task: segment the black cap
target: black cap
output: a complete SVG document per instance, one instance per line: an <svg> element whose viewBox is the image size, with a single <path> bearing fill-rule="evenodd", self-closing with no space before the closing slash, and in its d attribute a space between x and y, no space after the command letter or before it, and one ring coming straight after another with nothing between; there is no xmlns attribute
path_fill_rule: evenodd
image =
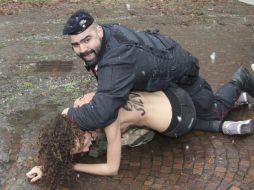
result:
<svg viewBox="0 0 254 190"><path fill-rule="evenodd" d="M78 34L84 31L94 22L94 18L87 12L85 10L81 9L76 12L69 18L65 24L63 31L63 35L73 35Z"/></svg>

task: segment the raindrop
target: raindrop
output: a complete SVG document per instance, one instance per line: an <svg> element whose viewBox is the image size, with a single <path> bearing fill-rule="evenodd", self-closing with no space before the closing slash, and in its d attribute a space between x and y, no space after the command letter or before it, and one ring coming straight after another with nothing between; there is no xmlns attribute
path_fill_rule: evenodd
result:
<svg viewBox="0 0 254 190"><path fill-rule="evenodd" d="M232 144L236 143L234 142L236 141L232 140Z"/></svg>
<svg viewBox="0 0 254 190"><path fill-rule="evenodd" d="M32 66L36 66L36 63L31 63L28 65Z"/></svg>
<svg viewBox="0 0 254 190"><path fill-rule="evenodd" d="M210 56L211 63L214 64L215 62L216 56L216 52L213 52Z"/></svg>
<svg viewBox="0 0 254 190"><path fill-rule="evenodd" d="M145 71L142 71L142 75L146 76L144 75L146 74Z"/></svg>
<svg viewBox="0 0 254 190"><path fill-rule="evenodd" d="M187 150L189 150L189 145L186 145L185 148Z"/></svg>
<svg viewBox="0 0 254 190"><path fill-rule="evenodd" d="M130 9L130 4L126 4L126 7L129 12Z"/></svg>

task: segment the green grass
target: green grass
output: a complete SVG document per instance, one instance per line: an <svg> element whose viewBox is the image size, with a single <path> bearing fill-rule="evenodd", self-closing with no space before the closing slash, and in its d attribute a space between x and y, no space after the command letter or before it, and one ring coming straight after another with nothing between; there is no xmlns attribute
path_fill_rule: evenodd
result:
<svg viewBox="0 0 254 190"><path fill-rule="evenodd" d="M6 47L7 45L3 43L0 43L0 49Z"/></svg>
<svg viewBox="0 0 254 190"><path fill-rule="evenodd" d="M75 92L76 88L75 85L77 85L73 82L71 82L67 84L64 86L64 91L68 93L71 93Z"/></svg>
<svg viewBox="0 0 254 190"><path fill-rule="evenodd" d="M21 82L23 83L18 83L17 85L19 90L27 90L33 88L33 84L30 82Z"/></svg>

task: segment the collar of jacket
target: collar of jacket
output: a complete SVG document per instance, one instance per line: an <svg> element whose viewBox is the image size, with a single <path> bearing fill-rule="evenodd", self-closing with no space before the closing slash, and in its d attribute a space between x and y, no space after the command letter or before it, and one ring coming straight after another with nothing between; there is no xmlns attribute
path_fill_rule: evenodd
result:
<svg viewBox="0 0 254 190"><path fill-rule="evenodd" d="M103 33L102 44L101 49L98 55L98 58L97 63L100 61L104 54L107 48L108 40L110 37L110 31L106 26L105 28L102 24Z"/></svg>

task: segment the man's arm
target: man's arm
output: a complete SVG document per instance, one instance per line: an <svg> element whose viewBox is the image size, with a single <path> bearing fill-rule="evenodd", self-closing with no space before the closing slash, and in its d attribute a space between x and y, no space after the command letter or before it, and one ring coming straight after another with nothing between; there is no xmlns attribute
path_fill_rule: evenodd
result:
<svg viewBox="0 0 254 190"><path fill-rule="evenodd" d="M133 48L120 48L110 53L105 59L105 63L101 65L98 71L98 88L96 93L92 100L88 103L78 108L70 108L68 111L68 118L75 121L80 129L85 130L93 130L97 128L101 128L109 125L115 120L117 116L118 110L126 101L129 93L133 87L135 76L135 58L128 58L132 56L135 57L135 53L132 52Z"/></svg>

